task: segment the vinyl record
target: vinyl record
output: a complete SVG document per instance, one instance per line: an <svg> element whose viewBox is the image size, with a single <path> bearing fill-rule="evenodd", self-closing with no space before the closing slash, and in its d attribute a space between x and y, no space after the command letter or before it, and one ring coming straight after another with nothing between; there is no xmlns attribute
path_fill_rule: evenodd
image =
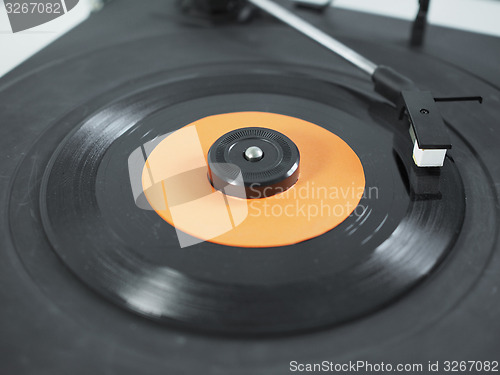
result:
<svg viewBox="0 0 500 375"><path fill-rule="evenodd" d="M51 158L41 183L40 202L43 226L51 244L66 265L88 285L120 305L156 319L218 332L266 333L296 331L339 323L373 312L410 289L436 266L455 242L463 220L464 202L460 176L453 161L449 160L441 171L439 195L414 200L404 162L411 172L412 159L407 156L411 146L406 127L399 122L396 111L368 96L355 95L341 86L323 82L314 77L295 76L291 79L281 73L234 75L225 70L223 74L156 85L115 102L83 120L79 127L65 138ZM229 111L262 111L264 102L267 112L296 116L297 107L303 116L340 137L354 150L363 166L367 187L374 193L361 198L359 214L350 216L334 229L292 246L241 249L205 242L181 250L174 228L153 212L139 208L134 202L127 165L129 156L141 145L190 123L192 119ZM358 118L341 109L341 97L347 107L358 109ZM401 148L402 157L393 151L395 144ZM310 94L305 99L289 92ZM338 107L327 106L321 102L336 102ZM406 140L401 147L394 141L399 138ZM217 86L205 84L208 80L218 82ZM253 66L247 65L244 70L251 71Z"/></svg>

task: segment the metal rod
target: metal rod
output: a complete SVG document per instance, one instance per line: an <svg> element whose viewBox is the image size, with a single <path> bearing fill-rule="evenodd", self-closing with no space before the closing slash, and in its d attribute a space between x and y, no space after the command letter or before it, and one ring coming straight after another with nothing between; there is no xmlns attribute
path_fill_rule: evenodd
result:
<svg viewBox="0 0 500 375"><path fill-rule="evenodd" d="M371 61L350 48L317 28L280 5L270 0L248 0L248 2L273 16L298 31L312 39L343 58L371 76L378 66Z"/></svg>

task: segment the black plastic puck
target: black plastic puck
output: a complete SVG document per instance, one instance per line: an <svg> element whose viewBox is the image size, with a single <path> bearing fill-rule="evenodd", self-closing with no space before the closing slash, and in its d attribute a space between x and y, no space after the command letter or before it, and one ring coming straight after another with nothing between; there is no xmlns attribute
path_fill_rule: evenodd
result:
<svg viewBox="0 0 500 375"><path fill-rule="evenodd" d="M284 191L294 185L298 178L300 155L297 146L286 136L274 130L258 127L250 127L235 130L225 134L212 145L208 153L209 178L213 186L226 194L243 198L252 199L268 197Z"/></svg>

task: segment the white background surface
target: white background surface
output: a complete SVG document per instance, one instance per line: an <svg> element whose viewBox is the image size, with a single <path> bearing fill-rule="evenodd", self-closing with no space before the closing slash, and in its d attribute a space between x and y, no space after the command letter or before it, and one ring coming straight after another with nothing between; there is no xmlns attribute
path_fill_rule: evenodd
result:
<svg viewBox="0 0 500 375"><path fill-rule="evenodd" d="M28 30L17 33L12 33L3 1L0 0L0 77L69 30L87 18L91 11L95 0L81 0L76 7L66 14L52 21ZM492 0L431 0L431 5L429 13L429 22L434 24L494 35L500 36L500 1ZM418 0L334 0L333 6L337 7L362 11L390 16L410 20L414 19L418 8ZM148 0L142 0L146 7Z"/></svg>
<svg viewBox="0 0 500 375"><path fill-rule="evenodd" d="M45 24L17 33L12 33L7 14L3 0L0 0L0 77L28 58L87 18L91 11L92 7L92 2L87 0L82 0L69 12Z"/></svg>

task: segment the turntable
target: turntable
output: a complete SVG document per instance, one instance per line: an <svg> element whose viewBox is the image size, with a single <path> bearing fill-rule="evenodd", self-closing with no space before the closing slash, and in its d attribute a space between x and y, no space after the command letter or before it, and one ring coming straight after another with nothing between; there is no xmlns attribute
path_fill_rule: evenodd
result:
<svg viewBox="0 0 500 375"><path fill-rule="evenodd" d="M1 367L4 374L279 374L315 372L348 373L356 363L356 372L445 373L481 374L499 372L500 322L499 190L500 186L500 42L498 38L425 24L426 1L414 23L346 10L265 0L231 1L147 1L116 0L0 80L1 204Z"/></svg>

